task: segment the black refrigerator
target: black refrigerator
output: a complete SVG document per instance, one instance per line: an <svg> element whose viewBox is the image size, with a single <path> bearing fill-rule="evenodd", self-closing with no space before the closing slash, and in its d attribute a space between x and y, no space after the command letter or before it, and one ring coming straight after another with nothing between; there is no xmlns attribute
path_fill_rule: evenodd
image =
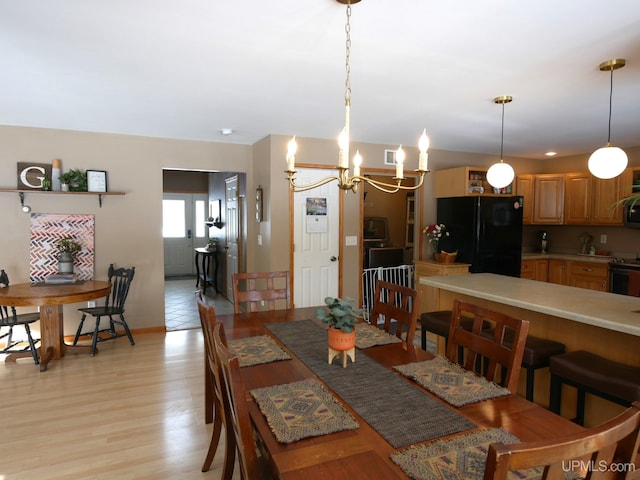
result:
<svg viewBox="0 0 640 480"><path fill-rule="evenodd" d="M450 252L458 250L457 261L471 264L470 273L494 273L516 277L520 277L521 263L523 213L523 198L518 196L501 197L489 197L471 196L467 197L441 198L437 202L437 223L444 224L450 236L440 239L440 249Z"/></svg>

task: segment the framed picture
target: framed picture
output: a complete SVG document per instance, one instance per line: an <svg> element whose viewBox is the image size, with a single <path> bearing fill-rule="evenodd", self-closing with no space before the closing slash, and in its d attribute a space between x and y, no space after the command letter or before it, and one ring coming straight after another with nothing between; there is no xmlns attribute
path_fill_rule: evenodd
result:
<svg viewBox="0 0 640 480"><path fill-rule="evenodd" d="M396 165L396 150L385 150L384 163L386 165Z"/></svg>
<svg viewBox="0 0 640 480"><path fill-rule="evenodd" d="M87 187L89 192L107 192L107 172L99 170L86 170L87 182Z"/></svg>
<svg viewBox="0 0 640 480"><path fill-rule="evenodd" d="M52 164L46 164L27 162L17 162L17 188L27 190L50 190L51 186ZM49 186L47 189L47 182L49 182Z"/></svg>
<svg viewBox="0 0 640 480"><path fill-rule="evenodd" d="M256 221L258 222L262 222L263 220L263 190L261 186L257 186L259 187L256 190Z"/></svg>

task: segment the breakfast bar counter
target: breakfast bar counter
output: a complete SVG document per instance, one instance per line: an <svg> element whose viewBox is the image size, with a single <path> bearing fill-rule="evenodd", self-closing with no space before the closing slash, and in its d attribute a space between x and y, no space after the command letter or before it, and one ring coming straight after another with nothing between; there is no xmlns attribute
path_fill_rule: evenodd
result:
<svg viewBox="0 0 640 480"><path fill-rule="evenodd" d="M422 311L444 310L450 308L455 298L530 321L529 334L538 337L556 340L565 344L568 351L586 350L609 359L631 365L640 366L640 298L487 273L478 273L469 275L420 277L418 281L423 290ZM612 404L591 396L587 404L587 415L594 415L600 418L610 418L611 411L621 411ZM548 405L549 374L547 368L536 372L535 401L543 405ZM563 397L563 411L570 411L575 404L574 391L568 391ZM519 390L524 391L523 374Z"/></svg>

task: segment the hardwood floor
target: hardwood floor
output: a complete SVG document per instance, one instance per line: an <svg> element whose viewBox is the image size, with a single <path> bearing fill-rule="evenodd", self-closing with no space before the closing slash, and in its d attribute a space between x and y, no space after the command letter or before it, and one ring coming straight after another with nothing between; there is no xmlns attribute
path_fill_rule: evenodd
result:
<svg viewBox="0 0 640 480"><path fill-rule="evenodd" d="M173 332L135 335L136 345L132 347L125 338L99 344L99 354L94 357L86 355L70 355L52 362L46 372L41 373L29 358L21 359L16 363L0 364L1 405L0 448L0 480L62 479L220 479L223 456L220 451L208 473L200 471L210 440L211 426L204 423L203 346L201 330L183 330ZM237 467L233 479L240 479Z"/></svg>

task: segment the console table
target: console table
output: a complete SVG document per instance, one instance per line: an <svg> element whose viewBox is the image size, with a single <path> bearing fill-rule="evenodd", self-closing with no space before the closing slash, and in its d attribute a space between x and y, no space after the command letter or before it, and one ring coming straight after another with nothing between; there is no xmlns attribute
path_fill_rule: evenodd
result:
<svg viewBox="0 0 640 480"><path fill-rule="evenodd" d="M202 293L205 294L207 286L212 285L214 288L216 293L219 293L217 282L218 264L217 249L210 250L205 247L194 248L195 254L195 262L197 278L196 289L202 285ZM213 259L214 264L213 275L210 275L211 269L211 259Z"/></svg>

